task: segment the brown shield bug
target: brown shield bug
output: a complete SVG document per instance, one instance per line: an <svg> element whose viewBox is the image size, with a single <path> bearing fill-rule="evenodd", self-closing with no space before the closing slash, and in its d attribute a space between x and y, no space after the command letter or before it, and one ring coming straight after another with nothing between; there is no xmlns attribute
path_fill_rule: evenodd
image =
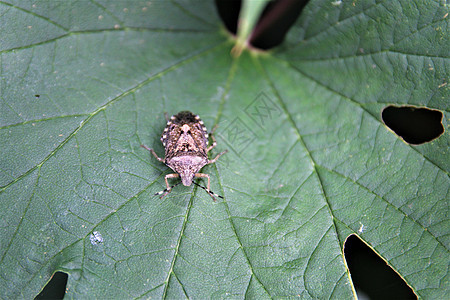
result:
<svg viewBox="0 0 450 300"><path fill-rule="evenodd" d="M210 178L208 174L198 173L205 165L215 163L219 157L227 152L227 150L220 153L211 161L208 157L208 152L216 146L216 141L213 135L216 126L210 134L213 143L208 147L208 132L203 122L198 115L195 115L189 111L182 111L168 119L166 116L167 123L160 140L165 148L165 155L164 159L158 157L154 150L144 145L140 146L150 151L157 160L164 163L177 173L165 175L166 189L154 195L162 195L161 198L168 194L173 188L180 183L170 186L168 182L168 178L176 178L181 177L181 181L184 186L189 186L193 183L202 188L216 201L215 196L224 198L210 191ZM193 181L195 177L206 177L208 181L206 188Z"/></svg>

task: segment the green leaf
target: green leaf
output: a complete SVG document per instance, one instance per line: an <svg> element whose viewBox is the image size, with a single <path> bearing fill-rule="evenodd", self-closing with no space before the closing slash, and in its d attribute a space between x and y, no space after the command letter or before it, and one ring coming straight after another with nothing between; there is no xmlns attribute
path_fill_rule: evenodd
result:
<svg viewBox="0 0 450 300"><path fill-rule="evenodd" d="M3 151L0 160L0 286L4 298L33 298L57 270L69 273L67 295L71 298L286 298L350 298L355 295L343 254L343 244L348 234L356 234L373 248L412 288L419 297L437 299L449 295L449 225L448 213L449 185L448 132L421 147L406 144L383 124L380 111L389 104L422 106L443 111L444 128L448 129L449 111L449 7L441 1L404 1L310 1L285 41L273 54L255 54L244 51L237 60L230 57L232 45L225 34L213 3L205 1L149 2L123 1L17 1L0 3L0 142ZM202 170L211 176L211 189L226 199L215 202L201 188L179 186L162 199L153 195L165 188L164 176L171 171L139 146L146 143L162 157L164 150L159 140L166 123L163 112L173 114L186 109L200 115L209 130L218 124L216 135L218 143L211 156L227 148L230 152Z"/></svg>

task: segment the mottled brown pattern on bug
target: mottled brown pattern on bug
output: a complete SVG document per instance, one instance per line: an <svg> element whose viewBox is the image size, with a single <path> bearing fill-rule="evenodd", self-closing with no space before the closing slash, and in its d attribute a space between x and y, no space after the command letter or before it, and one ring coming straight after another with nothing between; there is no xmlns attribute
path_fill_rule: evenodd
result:
<svg viewBox="0 0 450 300"><path fill-rule="evenodd" d="M190 186L195 175L204 166L208 163L207 149L208 135L206 128L200 118L188 111L183 111L171 117L162 135L161 140L165 148L165 163L172 169L180 175L183 185Z"/></svg>
<svg viewBox="0 0 450 300"><path fill-rule="evenodd" d="M208 174L199 173L202 167L208 164L214 163L219 157L228 151L221 152L212 160L208 160L208 152L216 146L216 142L212 134L211 137L213 141L212 145L208 147L208 133L203 121L197 116L188 111L183 111L169 118L160 140L165 148L165 158L163 159L158 157L154 150L144 145L140 145L148 150L160 161L164 163L177 173L165 175L166 190L156 194L166 195L172 190L169 185L167 179L181 177L182 184L189 187L193 182L194 177L206 177L208 181L207 188L194 183L207 191L215 201L214 195L223 198L210 190L210 178Z"/></svg>

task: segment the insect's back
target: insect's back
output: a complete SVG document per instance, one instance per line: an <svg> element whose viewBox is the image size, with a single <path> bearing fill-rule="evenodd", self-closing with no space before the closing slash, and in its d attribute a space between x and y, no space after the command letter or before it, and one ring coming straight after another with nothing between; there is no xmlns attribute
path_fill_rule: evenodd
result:
<svg viewBox="0 0 450 300"><path fill-rule="evenodd" d="M188 111L182 111L170 118L165 129L164 129L161 140L165 149L165 157L166 161L175 156L198 156L207 158L206 147L207 149L208 137L207 130L198 116Z"/></svg>
<svg viewBox="0 0 450 300"><path fill-rule="evenodd" d="M158 157L154 150L144 145L140 145L151 152L157 160L163 162L169 167L177 173L165 175L166 190L155 194L164 196L168 194L174 186L170 187L167 179L180 177L183 185L189 186L193 183L201 187L207 191L215 201L214 196L221 197L210 190L210 178L208 174L198 173L205 165L213 163L222 155L228 151L221 152L213 159L209 161L207 153L216 146L216 141L212 135L213 144L208 147L208 134L203 122L198 115L195 115L188 111L184 111L172 116L168 121L161 137L161 140L165 149L165 155L164 159ZM208 183L207 188L198 184L193 181L195 177L208 178Z"/></svg>

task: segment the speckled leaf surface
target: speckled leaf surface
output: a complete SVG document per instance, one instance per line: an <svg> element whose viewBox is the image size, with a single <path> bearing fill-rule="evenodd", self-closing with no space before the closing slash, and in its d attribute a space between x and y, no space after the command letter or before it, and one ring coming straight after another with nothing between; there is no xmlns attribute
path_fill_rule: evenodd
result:
<svg viewBox="0 0 450 300"><path fill-rule="evenodd" d="M205 1L1 1L0 6L0 208L0 288L3 298L34 298L57 269L69 274L66 296L70 298L273 298L277 297L324 298L350 298L354 295L342 248L348 234L357 234L397 271L420 297L437 299L449 294L449 139L447 131L433 142L418 146L407 145L384 125L380 116L384 106L406 104L442 110L444 128L448 130L449 108L449 7L441 1L310 1L282 46L268 54L252 55L245 50L239 58L229 56L233 45L223 29L213 4ZM227 148L230 152L202 170L211 176L211 190L225 197L215 203L201 188L179 186L163 199L152 195L163 189L168 168L153 158L140 144L150 145L161 156L164 150L158 138L165 126L164 112L172 114L188 109L201 116L209 130L218 123L216 148L212 156Z"/></svg>

